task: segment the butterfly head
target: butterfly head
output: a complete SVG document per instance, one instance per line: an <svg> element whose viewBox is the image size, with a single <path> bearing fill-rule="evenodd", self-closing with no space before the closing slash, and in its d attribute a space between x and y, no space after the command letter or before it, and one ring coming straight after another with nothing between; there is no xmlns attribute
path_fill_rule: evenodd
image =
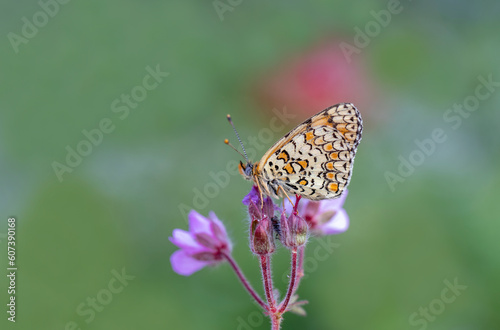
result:
<svg viewBox="0 0 500 330"><path fill-rule="evenodd" d="M244 163L240 161L238 168L241 175L247 180L253 180L253 174L254 164L250 163L252 162L247 162L245 165Z"/></svg>

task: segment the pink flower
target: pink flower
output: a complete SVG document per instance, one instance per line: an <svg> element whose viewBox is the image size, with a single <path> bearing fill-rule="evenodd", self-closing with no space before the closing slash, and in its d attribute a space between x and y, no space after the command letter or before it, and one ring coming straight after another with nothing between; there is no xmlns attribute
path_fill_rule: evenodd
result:
<svg viewBox="0 0 500 330"><path fill-rule="evenodd" d="M347 190L345 190L339 198L319 201L312 201L305 199L301 199L298 206L298 214L303 217L309 226L310 233L317 236L336 234L344 232L349 228L349 218L346 211L342 208L347 195ZM291 213L292 208L289 202L285 199L287 213Z"/></svg>
<svg viewBox="0 0 500 330"><path fill-rule="evenodd" d="M189 231L185 231L180 229L174 229L173 236L169 238L172 243L178 246L181 249L173 253L170 259L173 270L180 275L188 276L206 266L217 264L225 260L225 255L231 254L232 245L229 239L225 228L223 224L212 211L207 218L193 210L188 214L189 224Z"/></svg>

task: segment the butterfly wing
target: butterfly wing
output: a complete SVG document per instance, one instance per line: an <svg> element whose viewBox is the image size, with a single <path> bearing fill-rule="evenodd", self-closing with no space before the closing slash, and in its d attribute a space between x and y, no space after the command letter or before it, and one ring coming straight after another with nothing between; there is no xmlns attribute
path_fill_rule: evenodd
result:
<svg viewBox="0 0 500 330"><path fill-rule="evenodd" d="M260 178L276 196L280 195L278 190L280 186L289 194L297 194L312 200L318 200L338 197L348 184L351 176L355 153L361 139L362 129L362 122L360 114L356 108L351 103L344 103L335 105L313 116L298 126L275 144L264 156L259 163Z"/></svg>

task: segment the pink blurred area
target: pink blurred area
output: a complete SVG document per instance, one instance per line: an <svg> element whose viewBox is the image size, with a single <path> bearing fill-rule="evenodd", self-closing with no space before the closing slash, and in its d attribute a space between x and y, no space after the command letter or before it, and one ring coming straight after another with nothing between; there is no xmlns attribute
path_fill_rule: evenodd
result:
<svg viewBox="0 0 500 330"><path fill-rule="evenodd" d="M262 109L282 108L284 107L304 118L308 117L334 104L348 102L355 104L363 114L367 114L366 110L375 93L369 72L367 71L361 54L351 57L349 62L339 46L344 39L339 38L332 38L320 42L310 48L291 55L259 78L254 89L256 98Z"/></svg>

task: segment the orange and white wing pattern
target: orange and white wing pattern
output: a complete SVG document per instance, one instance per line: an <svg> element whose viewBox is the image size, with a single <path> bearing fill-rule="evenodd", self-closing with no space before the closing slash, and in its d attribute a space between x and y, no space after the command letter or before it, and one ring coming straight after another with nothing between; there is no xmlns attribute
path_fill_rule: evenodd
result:
<svg viewBox="0 0 500 330"><path fill-rule="evenodd" d="M360 113L352 103L341 103L328 108L311 117L280 139L262 158L257 167L258 179L274 197L281 197L280 187L288 194L296 194L311 200L319 200L339 197L349 183L351 177L354 158L362 135L362 121Z"/></svg>

